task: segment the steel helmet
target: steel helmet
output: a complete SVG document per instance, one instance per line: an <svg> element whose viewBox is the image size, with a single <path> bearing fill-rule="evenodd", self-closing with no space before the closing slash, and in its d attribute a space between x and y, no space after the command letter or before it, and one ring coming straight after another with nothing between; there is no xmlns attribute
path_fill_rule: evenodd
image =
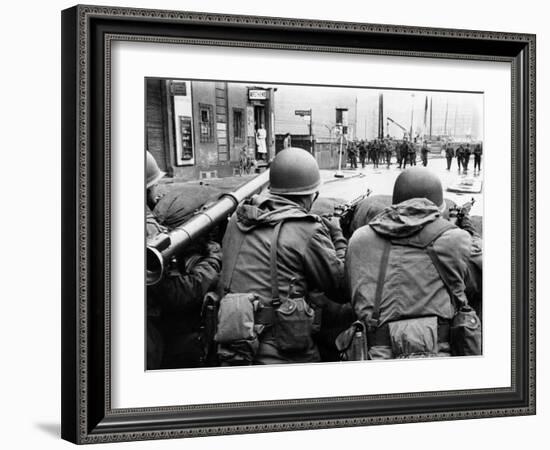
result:
<svg viewBox="0 0 550 450"><path fill-rule="evenodd" d="M394 185L392 203L397 204L413 198L425 198L431 201L443 211L445 208L445 203L443 199L443 191L441 182L438 177L429 170L422 167L413 167L402 172L397 178Z"/></svg>
<svg viewBox="0 0 550 450"><path fill-rule="evenodd" d="M147 157L146 162L146 185L147 189L154 185L158 183L158 182L165 174L165 172L161 171L155 159L151 153L148 150L146 153Z"/></svg>
<svg viewBox="0 0 550 450"><path fill-rule="evenodd" d="M305 195L317 192L321 183L319 168L316 159L308 152L300 148L291 147L282 150L276 155L270 166L270 185L269 189L271 193L285 195Z"/></svg>

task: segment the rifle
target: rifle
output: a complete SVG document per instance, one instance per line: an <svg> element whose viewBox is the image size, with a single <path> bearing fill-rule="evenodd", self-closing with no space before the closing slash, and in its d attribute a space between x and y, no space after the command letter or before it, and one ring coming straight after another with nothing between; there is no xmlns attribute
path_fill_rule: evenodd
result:
<svg viewBox="0 0 550 450"><path fill-rule="evenodd" d="M367 192L348 202L338 205L334 207L334 212L321 215L322 217L329 218L335 217L339 218L341 226L343 230L348 230L352 220L354 212L358 205L360 203L367 197L371 194L371 190L367 188Z"/></svg>
<svg viewBox="0 0 550 450"><path fill-rule="evenodd" d="M251 180L233 192L224 194L212 206L200 211L189 220L169 232L160 234L147 241L146 261L147 269L147 285L154 285L160 281L167 265L175 256L186 249L200 237L205 235L217 225L228 219L242 201L263 189L269 182L269 170L267 170Z"/></svg>
<svg viewBox="0 0 550 450"><path fill-rule="evenodd" d="M461 206L456 205L450 208L449 209L449 219L452 223L456 224L460 224L465 216L469 214L472 208L475 203L475 199L472 197L470 201L465 203Z"/></svg>

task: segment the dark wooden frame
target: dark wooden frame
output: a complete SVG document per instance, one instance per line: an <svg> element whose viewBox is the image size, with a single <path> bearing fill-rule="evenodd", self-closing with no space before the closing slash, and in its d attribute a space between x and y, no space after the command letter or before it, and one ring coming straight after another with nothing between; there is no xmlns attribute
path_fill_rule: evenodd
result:
<svg viewBox="0 0 550 450"><path fill-rule="evenodd" d="M76 6L62 12L62 374L62 437L75 443L86 443L365 425L534 414L535 410L535 35L260 17L86 6ZM461 59L508 61L512 67L512 173L512 385L508 388L311 399L127 410L112 410L110 399L110 258L110 115L110 44L114 39L166 43L188 42L200 44Z"/></svg>

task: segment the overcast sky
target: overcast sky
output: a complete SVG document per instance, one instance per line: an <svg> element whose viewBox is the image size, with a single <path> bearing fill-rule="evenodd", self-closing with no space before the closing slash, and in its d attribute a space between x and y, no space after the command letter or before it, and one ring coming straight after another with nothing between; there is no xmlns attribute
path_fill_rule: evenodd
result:
<svg viewBox="0 0 550 450"><path fill-rule="evenodd" d="M432 134L449 134L457 136L471 135L473 139L483 139L483 94L475 93L459 93L393 90L380 90L364 88L357 88L280 85L272 85L278 89L275 95L275 111L276 133L281 134L288 132L295 134L308 134L308 122L295 115L295 110L313 109L314 134L319 137L329 135L329 129L335 125L335 108L349 108L348 119L352 131L356 127L356 137L370 139L376 136L378 128L378 103L379 93L383 93L384 105L384 133L401 138L404 132L394 124L387 125L388 116L408 130L411 125L412 116L414 132L422 132L424 125L425 108L427 98L426 130L429 131L429 108L432 103Z"/></svg>

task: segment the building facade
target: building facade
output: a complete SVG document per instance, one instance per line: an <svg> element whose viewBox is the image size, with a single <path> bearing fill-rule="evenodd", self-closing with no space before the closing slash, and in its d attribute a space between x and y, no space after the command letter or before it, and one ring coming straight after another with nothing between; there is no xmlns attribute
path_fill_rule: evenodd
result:
<svg viewBox="0 0 550 450"><path fill-rule="evenodd" d="M242 150L257 161L259 167L265 166L275 153L274 100L275 89L270 87L224 82L165 79L150 78L146 80L145 146L153 154L162 170L166 171L169 177L183 181L205 178L230 176L237 173Z"/></svg>

